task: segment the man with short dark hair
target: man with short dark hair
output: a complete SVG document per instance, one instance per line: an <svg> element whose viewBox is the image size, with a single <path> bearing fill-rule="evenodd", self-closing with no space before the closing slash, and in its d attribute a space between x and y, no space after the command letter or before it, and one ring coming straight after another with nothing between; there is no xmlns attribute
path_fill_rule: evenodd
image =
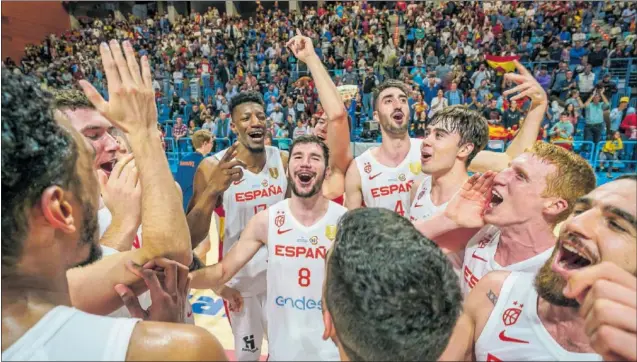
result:
<svg viewBox="0 0 637 362"><path fill-rule="evenodd" d="M416 230L407 220L388 210L377 208L366 208L347 212L339 222L335 241L327 256L323 296L324 339L331 338L338 348L342 361L391 361L438 360L448 342L461 309L462 298L453 269L440 249Z"/></svg>
<svg viewBox="0 0 637 362"><path fill-rule="evenodd" d="M323 260L334 239L338 220L347 210L323 196L322 185L329 171L329 153L327 145L316 136L301 136L290 146L290 155L285 175L292 191L291 198L278 202L260 210L241 231L239 239L217 264L192 273L192 286L199 289L212 288L218 295L224 295L224 284L265 248L267 252L267 298L261 302L261 308L267 312L267 330L269 354L272 360L334 360L339 356L334 345L321 339L321 298L325 264ZM255 350L263 335L254 333L249 343L244 339L240 345L242 349ZM231 313L249 313L241 311L244 298L236 294L230 303Z"/></svg>

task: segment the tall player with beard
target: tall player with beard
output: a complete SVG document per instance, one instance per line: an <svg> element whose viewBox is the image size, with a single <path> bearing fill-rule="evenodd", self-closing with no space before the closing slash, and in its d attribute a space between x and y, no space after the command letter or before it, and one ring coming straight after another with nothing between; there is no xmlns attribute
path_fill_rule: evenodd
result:
<svg viewBox="0 0 637 362"><path fill-rule="evenodd" d="M195 176L193 196L189 204L188 219L193 247L207 235L213 211L219 199L223 207L223 237L220 252L221 257L228 252L253 216L285 198L287 185L284 175L287 167L287 153L265 145L265 118L264 105L260 95L255 92L244 92L233 98L230 104L233 130L238 136L238 144L202 162ZM263 309L265 301L266 257L264 247L227 286L218 291L225 300L231 301L228 313L235 339L235 352L238 360L257 360L260 355L261 344L267 321ZM287 44L297 57L306 63L315 80L317 90L330 120L326 125L323 121L316 129L316 133L327 139L330 148L337 157L331 163L337 171L323 183L321 191L328 198L337 198L343 194L344 173L351 159L349 148L349 134L345 109L336 88L320 62L307 38L297 35ZM240 299L239 294L243 297L243 311L236 312L232 301Z"/></svg>
<svg viewBox="0 0 637 362"><path fill-rule="evenodd" d="M208 288L217 289L229 280L266 246L268 255L267 272L267 296L266 309L269 322L267 328L270 359L275 360L339 360L338 351L333 343L322 340L323 323L321 298L325 267L325 255L335 237L338 220L348 210L325 198L321 191L323 182L329 174L329 152L327 146L315 136L301 136L293 143L290 150L290 158L286 174L292 193L291 198L279 202L260 212L250 220L237 243L218 264L192 273L192 286L201 289Z"/></svg>
<svg viewBox="0 0 637 362"><path fill-rule="evenodd" d="M537 274L530 273L499 271L490 273L480 280L465 302L464 313L459 319L443 358L449 360L474 359L491 361L514 360L602 360L633 360L637 359L637 324L635 292L637 288L637 246L636 177L632 175L603 185L577 200L570 216L564 223L554 252Z"/></svg>
<svg viewBox="0 0 637 362"><path fill-rule="evenodd" d="M346 205L349 210L363 206L388 208L406 217L410 217L410 191L424 179L421 169L421 161L426 161L432 156L431 149L420 140L410 139L408 133L408 120L410 116L408 102L409 86L397 80L390 79L381 84L376 90L374 101L375 105L374 118L381 125L382 141L380 146L368 150L357 158L349 167L346 176ZM507 167L510 161L532 146L535 140L547 106L546 97L538 94L536 83L531 75L521 64L515 63L520 74L505 74L507 78L519 85L508 93L519 92L517 98L531 97L531 107L523 127L505 153L498 153L486 151L480 151L470 165L469 170L483 172L489 170L499 171Z"/></svg>

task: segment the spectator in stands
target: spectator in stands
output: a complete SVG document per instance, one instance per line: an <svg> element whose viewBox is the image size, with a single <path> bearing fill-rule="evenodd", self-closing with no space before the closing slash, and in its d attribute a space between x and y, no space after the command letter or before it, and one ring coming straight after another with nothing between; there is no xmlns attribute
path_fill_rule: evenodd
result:
<svg viewBox="0 0 637 362"><path fill-rule="evenodd" d="M183 121L182 117L177 117L174 125L172 131L172 135L176 143L177 142L178 142L180 138L187 137L188 132L188 128L183 122Z"/></svg>
<svg viewBox="0 0 637 362"><path fill-rule="evenodd" d="M547 71L547 67L543 66L536 72L535 77L540 85L548 92L549 91L549 87L551 83L551 76Z"/></svg>
<svg viewBox="0 0 637 362"><path fill-rule="evenodd" d="M602 150L599 155L600 165L599 163L600 171L604 171L605 166L607 169L607 177L612 177L611 171L615 168L617 159L618 160L620 151L623 150L623 143L619 132L616 132L607 134L607 139Z"/></svg>
<svg viewBox="0 0 637 362"><path fill-rule="evenodd" d="M447 101L448 105L450 105L450 106L463 104L465 103L465 99L463 93L459 90L457 88L457 84L456 82L452 82L450 86L450 90L445 93L445 97Z"/></svg>
<svg viewBox="0 0 637 362"><path fill-rule="evenodd" d="M612 110L610 114L610 129L613 133L619 130L623 120L625 119L627 114L631 113L635 113L635 109L628 106L630 99L629 97L622 97L620 99L618 107Z"/></svg>
<svg viewBox="0 0 637 362"><path fill-rule="evenodd" d="M548 134L552 143L556 143L560 146L570 150L572 147L571 143L573 139L574 129L573 124L569 120L569 118L566 112L560 114L559 122L553 125L551 129L548 132Z"/></svg>
<svg viewBox="0 0 637 362"><path fill-rule="evenodd" d="M447 100L444 96L443 90L439 89L436 97L432 99L428 117L431 118L435 115L435 113L443 109L448 106L448 102Z"/></svg>
<svg viewBox="0 0 637 362"><path fill-rule="evenodd" d="M216 135L216 125L214 121L213 120L212 116L206 116L205 121L202 125L202 130L206 130L211 133L212 136Z"/></svg>
<svg viewBox="0 0 637 362"><path fill-rule="evenodd" d="M588 99L585 104L586 113L584 133L584 139L587 141L592 141L596 145L600 142L604 126L604 112L608 107L608 101L604 95L604 93L596 90Z"/></svg>
<svg viewBox="0 0 637 362"><path fill-rule="evenodd" d="M191 136L192 145L195 152L184 155L181 159L177 170L175 179L180 186L183 193L183 205L185 211L192 196L194 176L197 168L201 161L210 153L214 146L214 141L210 132L206 130L198 130Z"/></svg>
<svg viewBox="0 0 637 362"><path fill-rule="evenodd" d="M595 89L596 79L595 75L592 71L592 67L589 63L585 68L584 72L577 76L578 89L581 94L583 98L587 99L593 91Z"/></svg>
<svg viewBox="0 0 637 362"><path fill-rule="evenodd" d="M373 117L373 90L378 83L378 79L376 77L373 72L373 68L369 67L367 69L363 83L362 92L362 101L363 111L367 117L370 121Z"/></svg>
<svg viewBox="0 0 637 362"><path fill-rule="evenodd" d="M511 104L506 111L502 114L502 123L505 128L510 129L514 126L519 124L519 123L522 118L522 113L518 109L518 102L511 102Z"/></svg>
<svg viewBox="0 0 637 362"><path fill-rule="evenodd" d="M230 120L228 117L228 113L222 112L219 113L219 116L215 122L216 126L216 131L215 138L230 138L231 134Z"/></svg>

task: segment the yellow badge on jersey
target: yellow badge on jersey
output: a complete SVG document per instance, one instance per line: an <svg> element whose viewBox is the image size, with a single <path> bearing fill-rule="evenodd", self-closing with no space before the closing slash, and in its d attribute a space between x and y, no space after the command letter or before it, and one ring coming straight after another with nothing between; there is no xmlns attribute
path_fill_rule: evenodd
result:
<svg viewBox="0 0 637 362"><path fill-rule="evenodd" d="M421 173L421 165L420 161L416 161L418 162L412 162L409 164L409 168L411 172L415 175L417 175Z"/></svg>
<svg viewBox="0 0 637 362"><path fill-rule="evenodd" d="M327 225L325 231L325 235L330 241L334 241L336 234L337 228L336 230L336 225Z"/></svg>
<svg viewBox="0 0 637 362"><path fill-rule="evenodd" d="M277 179L278 179L279 175L279 173L278 168L269 168L269 173L272 178Z"/></svg>

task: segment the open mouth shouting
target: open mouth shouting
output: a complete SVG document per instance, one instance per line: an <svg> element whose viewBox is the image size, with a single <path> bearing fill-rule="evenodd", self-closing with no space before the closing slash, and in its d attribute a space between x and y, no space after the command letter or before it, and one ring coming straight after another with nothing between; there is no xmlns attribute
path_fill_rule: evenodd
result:
<svg viewBox="0 0 637 362"><path fill-rule="evenodd" d="M391 117L396 123L400 125L404 123L405 117L404 113L402 111L398 110L392 113Z"/></svg>
<svg viewBox="0 0 637 362"><path fill-rule="evenodd" d="M247 131L248 138L254 142L255 142L259 143L264 141L265 130L264 132L264 130L259 128L260 129L254 129L248 132Z"/></svg>
<svg viewBox="0 0 637 362"><path fill-rule="evenodd" d="M432 159L433 155L431 151L427 150L421 152L421 163L426 163Z"/></svg>
<svg viewBox="0 0 637 362"><path fill-rule="evenodd" d="M296 177L299 182L300 186L305 187L309 187L312 183L312 181L316 175L315 173L308 171L300 171L296 173Z"/></svg>
<svg viewBox="0 0 637 362"><path fill-rule="evenodd" d="M580 243L571 239L567 239L562 241L555 247L559 248L555 254L551 269L566 279L571 271L577 270L586 267L595 263L595 259L589 251Z"/></svg>
<svg viewBox="0 0 637 362"><path fill-rule="evenodd" d="M496 190L492 188L492 192L491 199L488 205L488 209L491 210L498 206L499 205L503 202L503 198L501 194Z"/></svg>
<svg viewBox="0 0 637 362"><path fill-rule="evenodd" d="M109 177L114 167L117 162L117 159L113 159L111 160L103 163L99 166L101 170L103 170Z"/></svg>

